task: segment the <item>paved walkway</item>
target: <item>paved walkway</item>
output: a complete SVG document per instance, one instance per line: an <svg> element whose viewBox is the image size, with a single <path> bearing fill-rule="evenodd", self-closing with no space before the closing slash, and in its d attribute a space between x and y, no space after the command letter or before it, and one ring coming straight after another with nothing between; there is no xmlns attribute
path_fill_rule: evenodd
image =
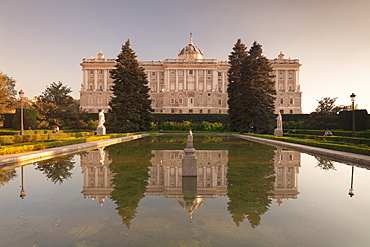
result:
<svg viewBox="0 0 370 247"><path fill-rule="evenodd" d="M29 163L64 155L80 152L87 150L99 148L122 142L130 141L136 139L151 135L172 135L176 133L148 133L146 134L141 134L110 139L72 145L59 147L43 150L0 156L0 168L17 165L18 166ZM341 162L353 165L364 166L370 168L370 156L350 153L315 147L267 139L256 137L237 134L208 133L207 135L218 135L227 136L227 135L249 140L294 150L314 155L316 155L332 159ZM178 133L181 135L185 135L188 133ZM199 133L198 135L204 135L204 133Z"/></svg>

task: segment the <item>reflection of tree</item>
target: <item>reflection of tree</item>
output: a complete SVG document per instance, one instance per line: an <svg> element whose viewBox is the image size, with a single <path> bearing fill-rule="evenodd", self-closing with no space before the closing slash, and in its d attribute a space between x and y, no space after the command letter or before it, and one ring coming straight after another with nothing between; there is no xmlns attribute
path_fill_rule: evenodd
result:
<svg viewBox="0 0 370 247"><path fill-rule="evenodd" d="M15 178L17 176L16 171L15 169L10 169L12 170L0 170L0 187L4 186L7 183L11 180Z"/></svg>
<svg viewBox="0 0 370 247"><path fill-rule="evenodd" d="M41 171L44 175L54 183L60 182L58 184L62 184L65 179L71 178L72 174L71 170L75 167L74 166L75 162L73 160L72 162L73 156L71 155L67 156L64 156L38 162L36 168L34 169Z"/></svg>
<svg viewBox="0 0 370 247"><path fill-rule="evenodd" d="M317 162L317 167L319 167L324 170L336 170L334 166L334 161L329 159L316 156L315 155L315 159L316 159L318 163Z"/></svg>
<svg viewBox="0 0 370 247"><path fill-rule="evenodd" d="M111 198L117 205L118 214L122 217L122 222L127 226L125 227L130 228L131 220L136 216L137 212L136 210L140 201L144 196L146 189L147 181L149 177L150 156L150 149L145 145L143 140L138 140L136 141L112 146L105 149L109 154L111 160L110 169L115 175L113 180L114 190L111 194Z"/></svg>
<svg viewBox="0 0 370 247"><path fill-rule="evenodd" d="M237 226L247 218L253 228L259 225L262 214L268 211L271 201L269 192L273 190L274 182L275 181L273 160L274 156L274 147L273 147L251 142L241 146L240 143L230 148L229 153L229 158L227 178L228 182L228 195L229 199L228 206L228 210L232 216L233 220Z"/></svg>

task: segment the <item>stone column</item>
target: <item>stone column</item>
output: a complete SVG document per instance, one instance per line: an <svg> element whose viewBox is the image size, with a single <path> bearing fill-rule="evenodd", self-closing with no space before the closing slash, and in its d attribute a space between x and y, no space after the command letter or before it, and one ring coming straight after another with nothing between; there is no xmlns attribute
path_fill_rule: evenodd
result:
<svg viewBox="0 0 370 247"><path fill-rule="evenodd" d="M98 71L96 70L94 70L94 90L92 91L96 91L98 87L97 85L98 79Z"/></svg>
<svg viewBox="0 0 370 247"><path fill-rule="evenodd" d="M198 87L199 89L198 84L198 70L194 70L195 76L195 83L194 88L195 86L194 91L198 91Z"/></svg>
<svg viewBox="0 0 370 247"><path fill-rule="evenodd" d="M212 70L213 82L212 91L217 92L218 78L217 70L215 69Z"/></svg>
<svg viewBox="0 0 370 247"><path fill-rule="evenodd" d="M103 72L103 78L104 82L103 87L103 91L108 91L108 70L104 69Z"/></svg>
<svg viewBox="0 0 370 247"><path fill-rule="evenodd" d="M184 69L184 84L183 88L184 86L184 91L188 91L188 89L187 76L188 70L186 69Z"/></svg>
<svg viewBox="0 0 370 247"><path fill-rule="evenodd" d="M284 84L285 90L283 91L288 92L288 88L289 90L288 85L288 71L286 70L285 69L283 75L284 73Z"/></svg>
<svg viewBox="0 0 370 247"><path fill-rule="evenodd" d="M83 72L83 91L87 91L88 89L88 70L84 69Z"/></svg>
<svg viewBox="0 0 370 247"><path fill-rule="evenodd" d="M206 72L207 74L207 70L204 69L203 72L203 81L204 79L203 84L203 91L207 91L207 83L206 82L207 76Z"/></svg>

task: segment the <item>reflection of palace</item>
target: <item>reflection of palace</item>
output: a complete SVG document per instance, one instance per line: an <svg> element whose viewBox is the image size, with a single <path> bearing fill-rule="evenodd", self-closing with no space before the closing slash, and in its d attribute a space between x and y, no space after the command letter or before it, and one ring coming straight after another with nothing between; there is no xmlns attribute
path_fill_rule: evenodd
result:
<svg viewBox="0 0 370 247"><path fill-rule="evenodd" d="M168 198L177 198L181 204L183 204L182 167L183 150L153 150L149 175L150 175L145 195L157 195L164 196ZM196 199L198 206L202 203L204 198L213 198L227 195L227 172L228 154L228 150L196 150L196 154L198 162L198 172L196 194ZM82 193L85 198L97 199L101 206L105 199L110 197L110 193L114 190L111 181L114 177L109 168L110 160L105 153L103 149L86 152L81 158L81 166L84 177L84 184ZM300 153L295 151L278 149L276 151L274 166L275 168L275 178L274 190L270 192L280 205L284 199L296 199L298 194L298 179L300 163Z"/></svg>
<svg viewBox="0 0 370 247"><path fill-rule="evenodd" d="M271 192L279 205L281 204L283 199L290 199L288 198L296 199L298 194L299 194L298 189L298 179L300 163L300 152L288 150L282 150L281 148L277 148L276 152L274 165L275 169L275 178L276 176L274 187L274 191Z"/></svg>
<svg viewBox="0 0 370 247"><path fill-rule="evenodd" d="M99 148L101 149L85 152L81 157L81 167L84 179L83 191L81 192L84 196L84 198L92 198L93 200L97 199L101 206L103 205L105 199L110 197L110 193L114 190L111 181L114 176L111 172L109 168L110 160L106 158L104 148Z"/></svg>
<svg viewBox="0 0 370 247"><path fill-rule="evenodd" d="M153 150L152 152L153 156L151 160L152 166L150 169L150 177L148 183L146 195L163 195L169 198L177 198L182 196L182 159L184 154L184 150ZM228 158L228 150L196 150L195 155L197 156L198 164L197 191L197 195L203 198L213 198L219 196L225 196L227 192L227 183L226 179Z"/></svg>

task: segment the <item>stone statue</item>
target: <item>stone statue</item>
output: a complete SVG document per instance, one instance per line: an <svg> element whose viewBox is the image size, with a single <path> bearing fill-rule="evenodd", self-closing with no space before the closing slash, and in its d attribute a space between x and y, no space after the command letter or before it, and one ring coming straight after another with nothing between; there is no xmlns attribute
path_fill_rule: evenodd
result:
<svg viewBox="0 0 370 247"><path fill-rule="evenodd" d="M104 110L101 110L99 113L99 118L98 127L104 127L105 119Z"/></svg>
<svg viewBox="0 0 370 247"><path fill-rule="evenodd" d="M279 112L277 119L276 117L277 121L277 127L274 131L274 136L283 136L282 118L281 114Z"/></svg>
<svg viewBox="0 0 370 247"><path fill-rule="evenodd" d="M277 119L277 129L283 130L281 129L283 129L282 124L282 117L280 113L279 112Z"/></svg>

